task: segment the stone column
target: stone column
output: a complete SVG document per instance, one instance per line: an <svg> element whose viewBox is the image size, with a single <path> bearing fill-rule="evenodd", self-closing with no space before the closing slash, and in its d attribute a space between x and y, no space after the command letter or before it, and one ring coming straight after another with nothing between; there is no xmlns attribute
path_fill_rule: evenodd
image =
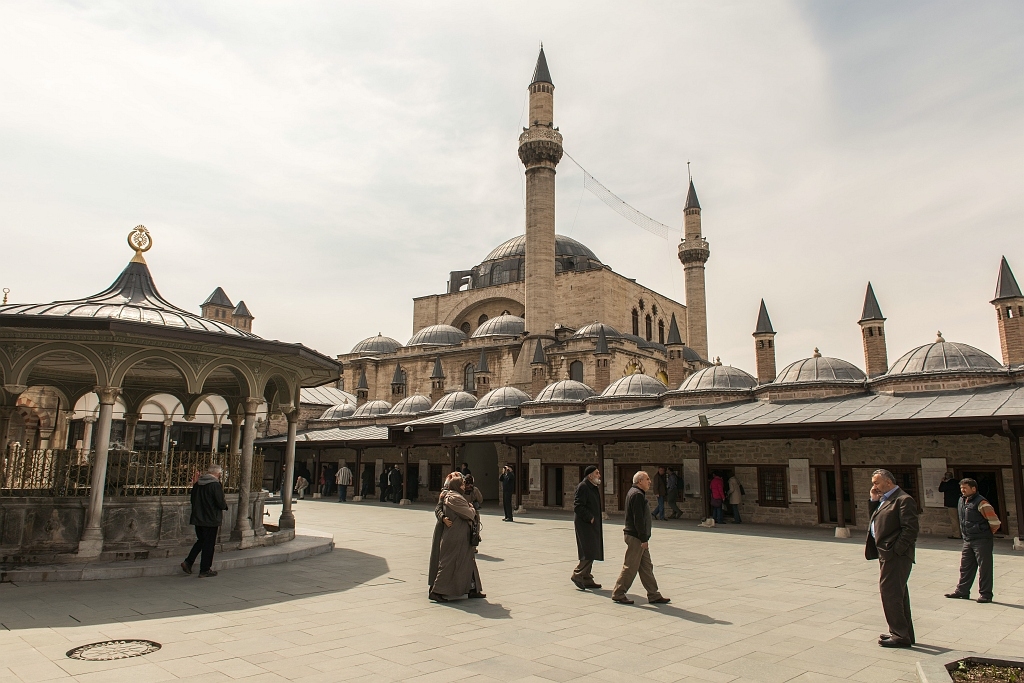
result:
<svg viewBox="0 0 1024 683"><path fill-rule="evenodd" d="M161 449L162 453L168 453L170 449L170 431L173 425L173 419L169 417L163 421L163 429Z"/></svg>
<svg viewBox="0 0 1024 683"><path fill-rule="evenodd" d="M351 500L354 502L360 502L363 500L362 493L362 448L355 448L355 460L353 474L353 484L354 494Z"/></svg>
<svg viewBox="0 0 1024 683"><path fill-rule="evenodd" d="M600 487L600 496L602 519L609 519L606 510L605 481L604 477L606 473L604 471L604 448L605 444L602 442L597 443L597 466L602 475L602 481Z"/></svg>
<svg viewBox="0 0 1024 683"><path fill-rule="evenodd" d="M74 410L57 410L57 418L52 440L52 448L65 449L73 447L73 444L68 444L69 438L70 421L74 413Z"/></svg>
<svg viewBox="0 0 1024 683"><path fill-rule="evenodd" d="M239 453L241 438L241 434L242 418L236 415L230 415L229 419L232 425L231 437L229 447L229 455L236 455Z"/></svg>
<svg viewBox="0 0 1024 683"><path fill-rule="evenodd" d="M124 441L125 449L131 451L135 450L134 448L136 427L141 417L138 413L126 413L124 417L125 419L125 432Z"/></svg>
<svg viewBox="0 0 1024 683"><path fill-rule="evenodd" d="M522 512L523 508L522 501L522 491L524 483L522 480L522 465L523 447L520 443L515 446L516 458L516 470L515 474L516 478L516 512Z"/></svg>
<svg viewBox="0 0 1024 683"><path fill-rule="evenodd" d="M0 406L0 454L6 453L8 442L8 436L12 417L16 410L16 406Z"/></svg>
<svg viewBox="0 0 1024 683"><path fill-rule="evenodd" d="M1013 540L1013 550L1024 550L1024 473L1022 469L1021 455L1019 435L1008 427L1008 423L1004 420L1003 427L1009 439L1016 514L1016 535Z"/></svg>
<svg viewBox="0 0 1024 683"><path fill-rule="evenodd" d="M292 508L293 483L295 466L295 450L297 429L298 411L294 410L286 415L288 426L285 454L285 468L281 487L282 509L278 525L280 529L295 529L295 520Z"/></svg>
<svg viewBox="0 0 1024 683"><path fill-rule="evenodd" d="M707 446L706 442L701 441L697 442L699 454L699 459L700 495L702 515L702 521L707 520L710 516L709 496L707 476Z"/></svg>
<svg viewBox="0 0 1024 683"><path fill-rule="evenodd" d="M212 429L211 448L211 453L217 453L219 446L219 437L221 426L221 422L215 422Z"/></svg>
<svg viewBox="0 0 1024 683"><path fill-rule="evenodd" d="M78 555L83 558L98 557L103 550L102 512L107 470L107 463L113 408L120 389L115 387L97 387L95 391L99 399L99 416L97 422L96 448L93 457L90 498L84 527L78 549Z"/></svg>
<svg viewBox="0 0 1024 683"><path fill-rule="evenodd" d="M243 401L244 413L244 423L241 452L239 460L239 483L237 516L233 539L240 540L242 548L251 547L255 536L250 516L250 492L252 481L252 462L256 432L256 410L262 400L250 398Z"/></svg>
<svg viewBox="0 0 1024 683"><path fill-rule="evenodd" d="M92 416L88 416L83 419L84 425L83 444L82 453L87 453L91 451L91 447L94 428L97 418Z"/></svg>
<svg viewBox="0 0 1024 683"><path fill-rule="evenodd" d="M845 508L843 499L842 476L840 439L837 437L833 437L832 442L832 448L834 464L835 490L835 500L837 508L837 527L835 533L835 538L850 538L850 530L846 527L845 518Z"/></svg>
<svg viewBox="0 0 1024 683"><path fill-rule="evenodd" d="M402 448L403 470L403 494L399 504L402 505L411 505L411 501L408 497L409 483L409 448Z"/></svg>

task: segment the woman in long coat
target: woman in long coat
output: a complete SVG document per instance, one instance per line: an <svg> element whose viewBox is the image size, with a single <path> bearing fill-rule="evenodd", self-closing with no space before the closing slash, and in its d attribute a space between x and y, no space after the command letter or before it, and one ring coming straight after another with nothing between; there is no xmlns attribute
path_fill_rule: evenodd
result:
<svg viewBox="0 0 1024 683"><path fill-rule="evenodd" d="M440 551L440 545L442 534L446 526L451 526L452 521L444 516L444 506L445 494L450 488L454 473L448 475L443 485L434 513L437 520L434 530L431 545L431 550L428 567L428 586L431 591L437 575Z"/></svg>
<svg viewBox="0 0 1024 683"><path fill-rule="evenodd" d="M594 561L603 561L603 539L601 505L600 497L601 475L596 466L588 466L585 471L583 480L576 489L574 500L574 524L578 549L579 563L572 573L571 580L580 590L600 588L600 584L596 583L591 572Z"/></svg>
<svg viewBox="0 0 1024 683"><path fill-rule="evenodd" d="M470 538L472 532L479 524L478 513L464 496L464 482L461 476L453 476L448 489L442 492L443 516L451 521L451 526L443 526L439 547L437 573L429 596L431 600L445 603L448 599L468 594L469 598L485 598Z"/></svg>

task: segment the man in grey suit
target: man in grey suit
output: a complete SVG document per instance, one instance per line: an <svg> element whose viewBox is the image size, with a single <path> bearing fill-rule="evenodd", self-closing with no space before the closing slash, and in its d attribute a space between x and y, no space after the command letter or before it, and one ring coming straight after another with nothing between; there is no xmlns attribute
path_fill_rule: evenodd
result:
<svg viewBox="0 0 1024 683"><path fill-rule="evenodd" d="M873 473L869 508L871 512L864 556L869 560L878 559L880 567L879 590L885 616L890 633L880 635L878 643L881 647L908 648L916 642L912 620L908 584L915 557L915 549L919 528L918 510L916 501L896 484L895 477L888 470L880 469Z"/></svg>

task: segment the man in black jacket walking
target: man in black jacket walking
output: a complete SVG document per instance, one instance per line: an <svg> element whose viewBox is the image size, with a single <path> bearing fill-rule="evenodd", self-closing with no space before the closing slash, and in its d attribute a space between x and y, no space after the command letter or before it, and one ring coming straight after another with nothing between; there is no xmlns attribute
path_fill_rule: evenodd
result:
<svg viewBox="0 0 1024 683"><path fill-rule="evenodd" d="M402 474L397 465L392 468L388 478L392 495L392 499L395 504L398 504L404 497L402 488L403 480Z"/></svg>
<svg viewBox="0 0 1024 683"><path fill-rule="evenodd" d="M633 485L627 494L625 502L625 515L624 538L627 547L623 567L613 589L612 600L621 604L634 604L626 595L638 572L642 583L647 592L650 603L659 604L669 603L671 599L661 596L653 571L653 566L648 547L652 526L652 515L645 495L651 486L651 479L645 471L638 471L633 478Z"/></svg>
<svg viewBox="0 0 1024 683"><path fill-rule="evenodd" d="M506 465L498 478L502 488L504 515L503 521L513 521L513 495L515 490L516 480L516 476L511 466Z"/></svg>
<svg viewBox="0 0 1024 683"><path fill-rule="evenodd" d="M212 464L206 473L201 476L197 470L193 477L191 493L191 507L190 524L194 525L197 539L186 559L180 565L184 573L191 574L196 557L201 554L199 578L203 578L216 576L218 572L211 569L219 527L222 522L222 512L228 509L221 483L222 469L220 465Z"/></svg>
<svg viewBox="0 0 1024 683"><path fill-rule="evenodd" d="M601 474L596 466L592 465L585 469L584 478L576 489L574 499L574 522L578 551L579 563L572 573L571 580L580 590L598 589L602 586L595 582L591 572L594 561L603 561L603 534L600 496Z"/></svg>

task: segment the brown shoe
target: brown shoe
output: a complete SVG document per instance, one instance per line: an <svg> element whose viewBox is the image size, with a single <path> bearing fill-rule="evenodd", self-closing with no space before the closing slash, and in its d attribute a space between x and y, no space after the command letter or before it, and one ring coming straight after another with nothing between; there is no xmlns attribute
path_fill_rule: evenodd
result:
<svg viewBox="0 0 1024 683"><path fill-rule="evenodd" d="M428 597L432 601L442 603L448 602L448 599L441 595L437 593L431 592Z"/></svg>
<svg viewBox="0 0 1024 683"><path fill-rule="evenodd" d="M587 586L581 581L575 578L571 578L572 583L581 591L586 590Z"/></svg>
<svg viewBox="0 0 1024 683"><path fill-rule="evenodd" d="M601 589L602 585L598 583L592 582L585 584L585 588L590 589Z"/></svg>
<svg viewBox="0 0 1024 683"><path fill-rule="evenodd" d="M192 565L184 561L180 565L181 569L187 574L192 574Z"/></svg>
<svg viewBox="0 0 1024 683"><path fill-rule="evenodd" d="M620 597L612 597L613 602L615 602L619 604L632 605L634 604L634 601L625 596Z"/></svg>
<svg viewBox="0 0 1024 683"><path fill-rule="evenodd" d="M663 596L649 601L652 604L666 604L670 603L670 599Z"/></svg>

